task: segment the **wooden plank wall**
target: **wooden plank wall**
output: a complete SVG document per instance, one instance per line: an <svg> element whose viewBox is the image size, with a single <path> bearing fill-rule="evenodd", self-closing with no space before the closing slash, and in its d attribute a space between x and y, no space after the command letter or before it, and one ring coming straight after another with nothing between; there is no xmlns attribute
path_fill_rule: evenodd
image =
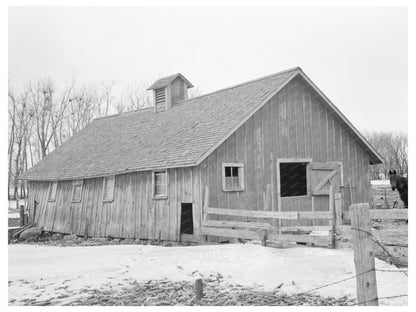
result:
<svg viewBox="0 0 416 312"><path fill-rule="evenodd" d="M311 210L311 198L303 197L290 197L282 198L282 207L278 207L276 185L276 158L311 158L315 161L323 162L328 161L341 161L343 165L343 185L347 186L351 180L354 202L368 202L370 185L368 172L369 158L362 145L357 142L357 138L327 106L311 88L300 78L295 78L249 119L200 165L201 175L206 176L210 191L209 198L211 207L237 209L283 211L294 211ZM221 186L221 166L222 162L243 162L245 166L245 192L223 192ZM328 210L328 197L315 200L315 210ZM343 210L347 211L350 203L348 190L344 190Z"/></svg>
<svg viewBox="0 0 416 312"><path fill-rule="evenodd" d="M34 199L39 203L35 218L36 222L47 230L65 233L75 233L79 235L124 237L169 240L176 241L180 239L180 223L181 203L193 203L194 234L200 233L202 213L202 202L205 185L209 185L209 202L212 207L236 209L276 211L294 211L311 210L311 198L283 198L281 208L278 204L276 185L276 158L311 158L315 161L341 161L343 165L344 187L351 183L354 202L368 202L370 189L368 168L369 156L361 145L357 143L355 136L306 84L301 78L296 78L285 87L251 117L197 167L169 169L168 199L155 201L152 197L151 180L151 171L129 173L116 176L114 202L102 202L102 192L103 178L89 179L84 180L82 203L70 203L72 181L62 181L58 183L56 202L47 202L48 182L29 182L29 206L32 216ZM245 162L245 192L226 192L222 191L221 166L222 162ZM350 204L348 188L343 190L343 210L347 211ZM327 210L328 204L326 200L316 200L314 204L315 210ZM210 220L230 220L230 216L210 216ZM234 217L238 221L248 221L250 217ZM276 220L272 223L277 226L280 222Z"/></svg>
<svg viewBox="0 0 416 312"><path fill-rule="evenodd" d="M49 182L38 182L30 181L29 186L30 190L28 202L31 215L33 217L34 200L38 202L36 215L34 220L39 226L43 226L45 231L51 231L63 233L101 237L108 237L106 236L129 238L156 239L178 241L180 233L180 225L181 203L193 203L194 233L199 233L201 214L202 185L206 183L200 173L199 167L190 168L168 169L169 179L168 198L155 200L152 197L151 180L151 172L147 171L116 175L114 201L105 203L102 199L103 178L85 179L83 187L81 203L71 203L72 181L59 181L57 190L56 201L47 201L48 188Z"/></svg>

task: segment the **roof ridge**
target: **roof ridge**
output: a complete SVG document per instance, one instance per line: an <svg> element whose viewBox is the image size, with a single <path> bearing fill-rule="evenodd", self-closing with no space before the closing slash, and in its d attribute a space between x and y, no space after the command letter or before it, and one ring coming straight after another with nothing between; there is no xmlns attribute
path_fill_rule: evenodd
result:
<svg viewBox="0 0 416 312"><path fill-rule="evenodd" d="M143 111L151 109L154 109L154 107L152 106L148 107L147 107L140 109L133 110L129 111L126 111L121 113L117 113L105 116L94 118L93 121L108 118L115 117L123 115L130 113L142 112Z"/></svg>
<svg viewBox="0 0 416 312"><path fill-rule="evenodd" d="M292 68L275 73L271 74L258 78L254 79L224 88L201 95L191 98L179 101L174 105L176 105L185 103L185 102L200 98L224 91L242 86L246 84L252 83L258 81L289 72L293 71L298 70L302 71L301 67L297 66Z"/></svg>

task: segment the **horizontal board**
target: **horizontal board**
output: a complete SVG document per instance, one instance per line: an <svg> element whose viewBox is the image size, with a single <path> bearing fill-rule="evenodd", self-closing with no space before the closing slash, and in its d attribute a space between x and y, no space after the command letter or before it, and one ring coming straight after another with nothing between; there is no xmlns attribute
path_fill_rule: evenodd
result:
<svg viewBox="0 0 416 312"><path fill-rule="evenodd" d="M284 211L276 212L278 211L264 211L248 210L226 209L220 208L204 207L204 213L211 214L223 215L232 216L253 217L258 218L284 219L298 219L298 212Z"/></svg>
<svg viewBox="0 0 416 312"><path fill-rule="evenodd" d="M336 170L339 168L339 164L338 163L324 162L312 162L311 167L312 170L328 170L326 171Z"/></svg>
<svg viewBox="0 0 416 312"><path fill-rule="evenodd" d="M269 240L277 242L290 242L309 243L321 246L327 246L331 243L330 242L329 236L317 236L302 234L304 235L288 234L268 233L267 238Z"/></svg>
<svg viewBox="0 0 416 312"><path fill-rule="evenodd" d="M329 230L332 228L329 226L286 226L279 228L282 231L298 231L296 230L303 231L322 231Z"/></svg>
<svg viewBox="0 0 416 312"><path fill-rule="evenodd" d="M408 219L408 209L370 209L370 218L373 219L389 219L404 220ZM350 220L350 217L349 212L343 212L343 219L346 220Z"/></svg>
<svg viewBox="0 0 416 312"><path fill-rule="evenodd" d="M205 220L201 222L203 226L212 227L219 227L232 228L236 227L243 228L247 227L250 228L267 228L272 226L272 225L268 223L258 222L238 221L227 221L209 220Z"/></svg>
<svg viewBox="0 0 416 312"><path fill-rule="evenodd" d="M278 229L272 230L244 230L230 229L207 227L203 226L201 229L202 234L205 235L217 236L239 238L244 239L259 240L263 240L265 232L267 235L267 240L278 242L290 242L311 243L317 245L324 246L328 246L330 242L329 236L317 236L302 234L303 235L291 234L282 234L278 233Z"/></svg>
<svg viewBox="0 0 416 312"><path fill-rule="evenodd" d="M332 219L333 217L333 213L330 211L300 211L298 212L299 216L299 219L309 219L309 218L313 219L317 218L322 219Z"/></svg>
<svg viewBox="0 0 416 312"><path fill-rule="evenodd" d="M329 190L322 189L320 190L313 190L312 193L313 196L329 196L330 194L329 195Z"/></svg>
<svg viewBox="0 0 416 312"><path fill-rule="evenodd" d="M218 228L210 227L206 227L202 226L201 229L201 234L206 235L216 236L229 237L245 239L260 240L264 239L263 238L263 234L256 231L243 230L229 229Z"/></svg>

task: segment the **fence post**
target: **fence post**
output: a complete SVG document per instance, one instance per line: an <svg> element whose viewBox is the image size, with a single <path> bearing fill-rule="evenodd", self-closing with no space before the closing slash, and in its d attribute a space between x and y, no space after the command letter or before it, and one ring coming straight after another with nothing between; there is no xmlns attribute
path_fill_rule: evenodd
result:
<svg viewBox="0 0 416 312"><path fill-rule="evenodd" d="M205 212L204 208L209 207L209 186L207 185L205 186L204 201L202 211L203 221L207 221L207 214ZM207 236L206 234L205 237L205 241L208 241ZM202 227L204 227L204 223L202 221Z"/></svg>
<svg viewBox="0 0 416 312"><path fill-rule="evenodd" d="M329 209L332 213L332 219L329 220L330 230L330 247L334 249L336 246L336 236L335 238L336 230L336 214L335 210L334 195L333 186L334 185L330 184L329 189Z"/></svg>
<svg viewBox="0 0 416 312"><path fill-rule="evenodd" d="M360 305L371 306L378 306L378 299L376 278L375 263L373 245L371 238L371 232L369 204L363 203L350 205L350 211L352 236L354 255L354 261L356 270L357 300Z"/></svg>
<svg viewBox="0 0 416 312"><path fill-rule="evenodd" d="M202 279L197 279L195 283L196 298L197 300L201 300L203 296L203 284Z"/></svg>
<svg viewBox="0 0 416 312"><path fill-rule="evenodd" d="M23 227L25 224L24 206L25 205L20 205L20 227Z"/></svg>

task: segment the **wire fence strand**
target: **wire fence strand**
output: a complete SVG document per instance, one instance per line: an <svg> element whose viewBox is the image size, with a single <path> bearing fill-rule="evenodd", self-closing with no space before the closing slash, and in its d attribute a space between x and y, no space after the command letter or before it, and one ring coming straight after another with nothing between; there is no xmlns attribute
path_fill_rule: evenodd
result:
<svg viewBox="0 0 416 312"><path fill-rule="evenodd" d="M387 256L390 260L390 263L395 266L398 270L407 276L408 276L407 272L398 267L394 262L395 257L392 255L374 235L374 234L368 231L362 229L354 228L356 227L351 227L351 229L366 233L371 236L372 240L379 246L380 246L387 255Z"/></svg>
<svg viewBox="0 0 416 312"><path fill-rule="evenodd" d="M399 273L404 273L408 278L408 272L397 266L394 262L395 257L386 249L374 235L374 234L368 231L352 227L352 229L367 233L377 245L379 245L387 255L390 260L390 263L398 269L371 269L353 276L323 285L316 287L300 293L297 295L302 295L308 293L324 288L332 286L349 280L357 278L357 277L368 273L374 271L382 272ZM400 295L380 297L374 299L361 302L358 302L352 305L363 305L369 302L376 300L391 299L404 297L408 297L407 293Z"/></svg>

